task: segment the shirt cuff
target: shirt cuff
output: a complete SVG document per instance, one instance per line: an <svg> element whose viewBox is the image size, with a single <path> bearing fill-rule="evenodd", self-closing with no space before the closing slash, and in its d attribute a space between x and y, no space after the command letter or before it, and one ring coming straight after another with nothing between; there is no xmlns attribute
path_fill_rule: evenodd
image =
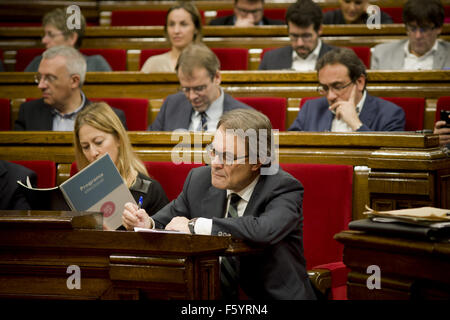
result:
<svg viewBox="0 0 450 320"><path fill-rule="evenodd" d="M194 228L195 234L206 235L211 235L212 227L212 219L202 218L198 218L195 223L195 224Z"/></svg>

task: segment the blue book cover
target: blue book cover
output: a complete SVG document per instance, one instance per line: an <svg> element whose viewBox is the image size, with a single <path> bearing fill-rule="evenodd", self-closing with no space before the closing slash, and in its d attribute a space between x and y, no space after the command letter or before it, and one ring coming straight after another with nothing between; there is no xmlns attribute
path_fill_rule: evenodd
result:
<svg viewBox="0 0 450 320"><path fill-rule="evenodd" d="M136 203L132 195L109 155L106 154L92 163L59 186L66 199L71 209L75 211L94 211L103 213L103 223L108 229L115 230L122 224L122 215L125 203L128 202Z"/></svg>

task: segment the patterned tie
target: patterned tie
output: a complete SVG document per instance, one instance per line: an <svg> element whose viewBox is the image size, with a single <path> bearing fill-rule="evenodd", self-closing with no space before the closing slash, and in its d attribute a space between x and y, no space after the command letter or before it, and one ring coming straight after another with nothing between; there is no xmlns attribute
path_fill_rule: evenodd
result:
<svg viewBox="0 0 450 320"><path fill-rule="evenodd" d="M206 131L208 130L207 123L207 117L205 112L201 112L199 113L201 117L201 123L198 129L198 131Z"/></svg>
<svg viewBox="0 0 450 320"><path fill-rule="evenodd" d="M239 290L239 259L233 256L224 256L221 260L221 276L222 298L226 300L229 299L237 299ZM237 212L238 202L242 199L238 194L232 193L228 210L227 217L232 218L238 217L238 210Z"/></svg>

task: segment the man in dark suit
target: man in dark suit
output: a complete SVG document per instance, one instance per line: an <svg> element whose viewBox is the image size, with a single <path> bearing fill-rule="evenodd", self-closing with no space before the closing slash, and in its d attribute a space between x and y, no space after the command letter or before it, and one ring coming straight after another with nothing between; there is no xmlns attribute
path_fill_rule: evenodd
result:
<svg viewBox="0 0 450 320"><path fill-rule="evenodd" d="M26 184L26 178L29 177L32 185L36 186L37 177L35 172L27 168L17 164L2 160L0 160L0 210L30 210L31 208L24 195L18 187L17 181L19 180Z"/></svg>
<svg viewBox="0 0 450 320"><path fill-rule="evenodd" d="M288 26L288 31L291 42L291 45L268 51L264 55L262 60L259 66L259 70L275 70L290 69L300 71L310 71L314 70L317 59L324 55L327 52L335 48L322 42L320 38L322 31L322 10L313 0L301 0L290 5L286 14L286 22Z"/></svg>
<svg viewBox="0 0 450 320"><path fill-rule="evenodd" d="M173 201L150 218L143 210L139 210L133 203L126 203L123 215L124 226L131 231L133 227L162 228L196 234L213 235L227 235L265 246L261 253L239 258L236 264L241 267L235 269L237 281L247 296L253 299L316 299L307 275L302 240L302 204L303 188L300 182L276 166L271 122L264 114L251 109L236 109L224 114L221 118L212 144L207 147L207 153L210 157L211 165L192 169L185 182L182 193ZM221 275L223 280L227 273L222 268Z"/></svg>
<svg viewBox="0 0 450 320"><path fill-rule="evenodd" d="M86 62L82 55L77 50L72 47L66 46L57 46L46 50L43 54L43 58L39 66L39 70L35 77L35 81L42 92L42 98L24 103L20 106L19 113L14 125L14 130L29 131L72 131L76 115L82 109L89 103L81 88L84 82L86 73ZM126 128L125 116L122 110L114 110L122 121Z"/></svg>
<svg viewBox="0 0 450 320"><path fill-rule="evenodd" d="M300 110L294 122L288 130L299 131L325 131L342 132L365 131L403 131L405 124L405 115L403 109L392 103L377 97L370 96L365 89L367 76L364 64L350 48L339 48L326 53L317 63L316 68L319 82L318 91L324 97L307 101Z"/></svg>
<svg viewBox="0 0 450 320"><path fill-rule="evenodd" d="M238 108L250 108L250 107L236 100L224 92L220 85L221 81L220 68L220 62L214 53L207 46L200 44L193 44L183 50L178 60L176 70L179 80L181 88L181 92L168 96L165 100L155 120L148 128L148 130L155 131L172 131L178 129L183 129L193 131L215 131L217 123L221 115L226 112Z"/></svg>
<svg viewBox="0 0 450 320"><path fill-rule="evenodd" d="M211 21L209 25L225 25L241 27L247 27L261 25L282 25L285 23L283 21L274 19L270 19L264 16L264 0L234 0L234 15L225 16L216 18Z"/></svg>

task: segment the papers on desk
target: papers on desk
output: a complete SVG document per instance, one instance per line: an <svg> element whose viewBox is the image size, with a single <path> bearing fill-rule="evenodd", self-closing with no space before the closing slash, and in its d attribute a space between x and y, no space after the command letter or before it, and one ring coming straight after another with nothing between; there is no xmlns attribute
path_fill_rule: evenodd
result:
<svg viewBox="0 0 450 320"><path fill-rule="evenodd" d="M402 221L407 221L419 223L424 222L424 223L433 222L450 222L450 210L431 207L425 207L405 209L398 210L384 211L377 211L370 208L366 205L366 210L368 210L363 213L371 218L381 217L394 219L398 219Z"/></svg>
<svg viewBox="0 0 450 320"><path fill-rule="evenodd" d="M139 232L159 233L174 234L190 234L188 233L177 231L170 230L156 229L152 229L144 228L134 227L134 231Z"/></svg>

